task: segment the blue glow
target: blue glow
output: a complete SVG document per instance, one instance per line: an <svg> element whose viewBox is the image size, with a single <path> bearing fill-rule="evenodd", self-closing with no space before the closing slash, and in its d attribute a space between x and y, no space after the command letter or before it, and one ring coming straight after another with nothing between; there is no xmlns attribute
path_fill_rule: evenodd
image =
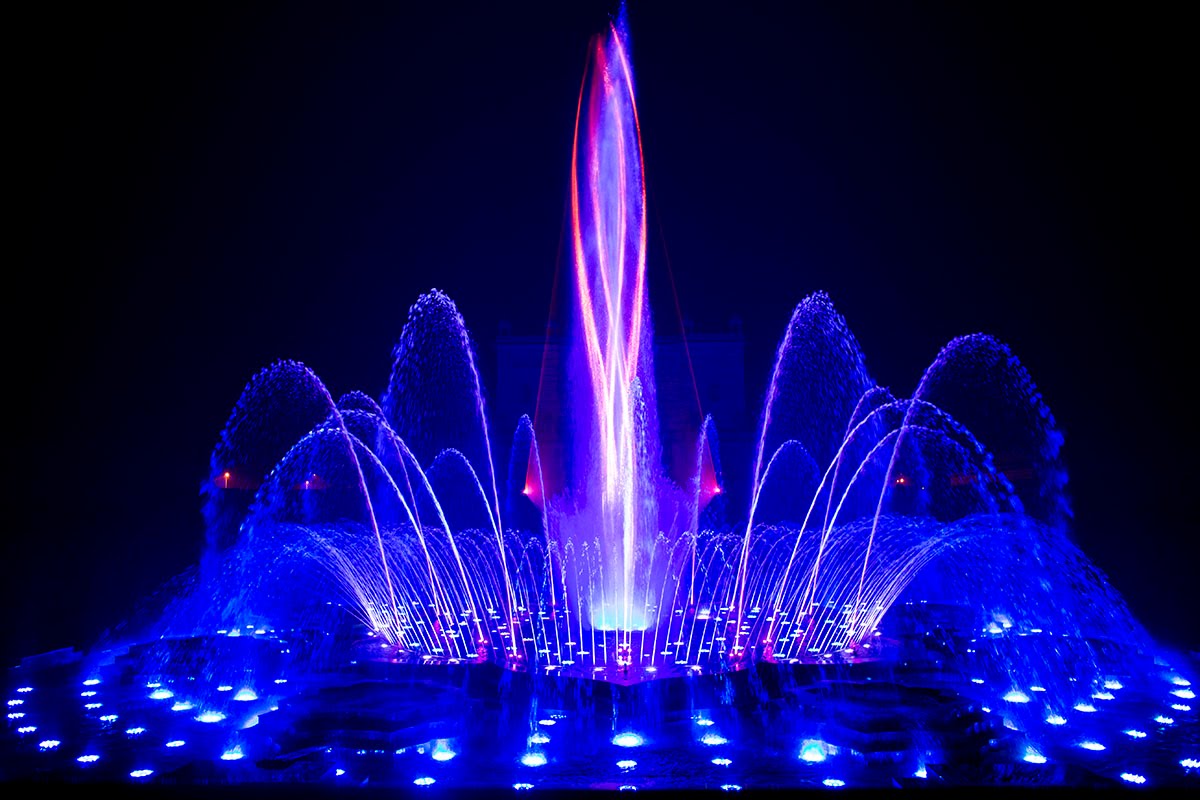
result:
<svg viewBox="0 0 1200 800"><path fill-rule="evenodd" d="M17 693L27 693L33 691L33 687L29 686L23 686L16 689Z"/></svg>
<svg viewBox="0 0 1200 800"><path fill-rule="evenodd" d="M23 726L18 728L17 731L20 734L26 734L36 732L38 726Z"/></svg>
<svg viewBox="0 0 1200 800"><path fill-rule="evenodd" d="M519 513L508 514L508 529L499 521L502 502L492 468L503 454L492 453L487 443L465 442L464 450L487 450L480 462L473 452L428 481L426 454L402 456L378 436L420 427L402 407L405 401L397 377L381 402L388 411L363 411L369 397L347 400L347 427L340 427L338 407L327 404L326 389L314 380L311 387L316 403L295 409L281 408L280 419L244 418L243 406L252 410L259 403L240 403L221 440L252 458L263 456L260 475L239 475L238 490L262 484L250 517L235 519L252 499L244 492L225 506L205 507L205 519L216 513L229 530L210 530L209 544L242 522L241 531L256 533L230 545L226 563L240 567L229 573L223 565L212 580L202 573L163 624L145 626L156 635L173 631L161 641L130 642L125 650L87 656L33 701L40 719L44 694L54 692L54 711L63 713L43 727L43 734L69 736L58 754L28 756L35 739L18 741L17 757L37 762L34 770L66 765L68 778L79 780L101 771L117 776L132 762L162 763L165 772L155 780L208 782L217 774L223 781L249 780L262 773L249 769L249 755L294 753L264 763L264 770L301 756L308 762L290 774L302 773L301 780L348 775L338 762L356 764L354 782L430 786L441 773L447 790L463 779L500 787L522 778L570 785L618 786L611 771L636 769L640 787L671 790L698 779L712 788L715 773L705 767L695 742L720 751L710 766L728 766L754 781L795 782L812 788L818 781L829 787L906 783L905 776L953 780L959 767L999 766L994 779L1016 769L1018 781L1032 777L1052 784L1078 779L1081 773L1111 781L1123 768L1142 770L1152 785L1181 777L1174 763L1193 743L1192 715L1180 716L1180 730L1156 728L1156 742L1132 743L1111 734L1174 699L1195 696L1174 670L1142 645L1141 633L1126 621L1120 604L1105 605L1116 593L1077 574L1087 573L1085 557L1059 545L1061 532L1056 520L1026 525L1016 493L1055 489L1063 477L1054 463L1059 440L1049 415L1030 395L1023 378L1013 387L1004 376L994 376L1010 391L1002 403L1025 428L1033 453L1016 452L1013 460L1033 456L1035 485L1005 483L991 465L990 443L978 441L950 413L957 409L956 393L934 390L910 399L862 389L874 386L863 372L856 352L848 353L849 371L840 358L807 364L808 349L856 350L837 319L799 315L794 325L797 337L809 326L815 335L793 344L791 330L779 347L778 383L767 388L772 401L762 414L761 458L768 444L804 434L812 451L781 449L773 484L786 485L801 467L802 487L815 463L817 474L832 464L812 507L829 526L810 536L810 529L776 523L792 504L764 496L761 520L747 520L745 535L700 528L701 509L691 507L685 478L695 478L696 492L710 492L708 460L718 473L716 442L701 435L695 475L671 468L671 481L660 480L659 463L644 470L637 459L617 477L626 483L650 480L659 485L619 486L620 499L637 501L604 511L606 528L585 514L574 515L574 496L565 492L588 487L599 515L602 480L571 486L570 476L550 475L544 485L529 442L514 447L509 476L526 482L526 494L537 504L542 528L524 528ZM114 685L106 684L106 710L120 708L128 726L140 715L155 727L155 736L122 744L105 741L121 729L104 728L82 713L75 694L91 699L97 691L79 691L82 677L101 664L113 664ZM597 352L608 375L592 375L618 394L635 379L646 409L668 397L654 395L652 376L638 368L651 351ZM924 578L906 583L941 551L960 551L947 557L954 578L943 587L945 596L930 595L933 607L914 617L885 616L893 599L926 591ZM1008 364L1016 371L1016 359L978 339L982 351L947 350L921 385L952 387L959 377L968 377L961 361ZM907 500L907 490L891 490L891 463L906 472L898 484L915 475L972 493L943 507L932 494ZM628 410L595 426L647 439L637 444L657 459L681 442L649 441L658 434L657 419L635 424ZM638 339L611 310L614 301L642 290L614 271L605 274L623 289L603 300L610 307L600 338L623 344ZM651 542L634 542L639 560L647 548L664 563L635 577L630 538L641 537L650 525L692 515ZM816 389L846 385L847 395L785 409L784 401L802 394L804 374L819 374L829 379ZM234 730L256 724L257 714L290 690L269 689L272 674L296 670L296 697L280 702L283 712L264 719L252 732ZM858 726L856 723L882 719L912 736L885 741L864 757L855 734L895 733L887 725ZM604 634L595 615L611 615L636 592L638 631L632 632L626 605L625 623L613 622ZM276 621L287 639L252 639L268 629L243 624L248 616ZM584 208L587 223L606 234L636 222L634 219L606 220ZM984 629L1004 639L978 633L980 607L969 583L985 589L987 614L996 620ZM409 344L397 345L397 366L417 366L455 353L412 353L413 365L404 362ZM837 542L867 541L868 558L847 564ZM618 522L624 523L625 555L615 560L606 540ZM1114 709L1099 702L1115 700L1113 692L1123 684L1104 675L1126 674L1133 686ZM80 764L103 755L103 771L69 768L70 753L84 751ZM274 441L264 453L252 439L312 431L303 441ZM1107 714L1072 719L1073 732L1050 730L1068 720L1055 711L1073 707L1083 713ZM309 468L321 469L321 487L335 490L300 494L295 479L309 487ZM732 497L758 497L767 476L756 464L754 484ZM480 394L469 396L472 426L477 412L485 438L488 430ZM480 497L494 530L478 533L473 526ZM359 711L368 724L347 739L340 729ZM444 535L432 531L429 545L419 529L443 513ZM237 618L235 627L214 640L211 626L216 619ZM1019 640L1032 624L1046 625L1055 634ZM330 604L320 592L337 591L338 608L311 613L321 603ZM277 391L274 377L254 384L250 395ZM163 754L159 749L184 747L184 739L165 740L189 732L189 753ZM1085 755L1076 749L1105 750L1092 736L1111 740L1109 754ZM1006 685L1002 702L1022 705L1020 709L985 705ZM575 444L578 457L593 442L543 442L548 448ZM754 670L786 679L762 688ZM639 762L603 747L639 748ZM573 545L589 544L595 530L597 546L585 559ZM214 773L211 760L247 760ZM1045 596L1027 604L1043 571ZM980 635L979 651L959 645L965 636ZM445 509L433 491L453 484ZM340 529L344 503L355 520L346 530ZM860 503L859 493L880 489L879 500ZM770 695L773 705L769 717L755 702ZM487 622L475 613L490 603L494 622ZM1020 763L1054 764L1055 770L1029 770ZM1174 698L1164 698L1157 680L1166 678ZM581 237L576 249L591 254L591 237ZM563 720L564 729L556 729L553 750L545 732ZM793 433L790 416L812 418ZM39 663L57 663L79 651L63 652ZM615 80L618 64L606 63L601 71ZM1110 659L1107 648L1094 645L1111 640L1119 652ZM556 766L533 774L522 769L548 766L551 751ZM862 418L853 440L839 438ZM705 714L721 717L725 738ZM994 534L1001 548L975 542ZM1149 760L1169 754L1166 771ZM1131 739L1148 739L1142 730L1124 731ZM805 686L817 670L823 686ZM667 680L647 682L656 667ZM955 516L946 526L931 512ZM245 643L225 643L225 635L247 638ZM146 693L153 701L172 700L147 710ZM167 721L166 709L189 713ZM223 723L198 732L193 723ZM909 634L928 647L909 648ZM466 486L457 486L458 470L467 475ZM878 748L886 751L886 763L876 763ZM533 783L512 783L514 789L534 789ZM607 189L593 187L593 204ZM568 718L548 709L572 708ZM788 666L802 663L795 681ZM296 505L265 507L276 499ZM251 686L263 685L268 695L259 696ZM649 699L644 705L626 702L631 697ZM590 175L594 164L571 172ZM934 403L952 401L945 414ZM454 768L427 764L455 760ZM630 514L645 506L646 520ZM591 699L615 699L610 708ZM568 383L578 377L564 364ZM164 687L179 682L182 695ZM805 737L831 735L830 743ZM530 425L520 428L522 436L535 433ZM580 406L602 405L598 396ZM588 464L565 460L585 472ZM359 534L374 526L374 539ZM995 407L985 407L979 416L988 417ZM1184 698L1170 708L1187 709ZM317 573L322 580L299 584ZM991 509L976 522L976 510ZM152 675L165 682L143 684ZM798 453L805 461L788 467ZM130 737L147 729L127 728ZM392 683L380 691L370 683ZM907 554L923 548L917 561ZM1014 618L994 612L1006 607ZM363 660L363 669L344 669ZM412 347L424 350L420 335ZM554 531L565 517L571 524ZM827 775L848 774L848 781ZM1173 724L1174 720L1160 716L1156 720Z"/></svg>
<svg viewBox="0 0 1200 800"><path fill-rule="evenodd" d="M724 791L742 791L742 786L735 784L723 784L720 788Z"/></svg>
<svg viewBox="0 0 1200 800"><path fill-rule="evenodd" d="M99 702L95 702L91 703L88 703L83 706L87 710L94 710L102 707L104 705Z"/></svg>
<svg viewBox="0 0 1200 800"><path fill-rule="evenodd" d="M143 778L154 774L154 770L146 768L147 769L137 769L130 772L129 774L131 778Z"/></svg>
<svg viewBox="0 0 1200 800"><path fill-rule="evenodd" d="M1174 685L1186 687L1191 685L1190 681L1180 676L1172 676L1170 680Z"/></svg>
<svg viewBox="0 0 1200 800"><path fill-rule="evenodd" d="M125 732L127 736L138 736L146 731L145 727L138 727L134 727L128 728Z"/></svg>
<svg viewBox="0 0 1200 800"><path fill-rule="evenodd" d="M86 764L93 763L99 760L100 756L96 754L88 754L80 756L76 759L78 762Z"/></svg>
<svg viewBox="0 0 1200 800"><path fill-rule="evenodd" d="M118 718L118 714L107 714L99 717L100 720L104 722L115 722Z"/></svg>
<svg viewBox="0 0 1200 800"><path fill-rule="evenodd" d="M1146 783L1146 779L1144 776L1134 773L1124 772L1119 775L1121 779L1134 784L1140 785Z"/></svg>
<svg viewBox="0 0 1200 800"><path fill-rule="evenodd" d="M1161 714L1154 717L1154 721L1164 725L1173 725L1175 721L1173 718Z"/></svg>
<svg viewBox="0 0 1200 800"><path fill-rule="evenodd" d="M44 750L52 750L58 748L61 743L61 740L48 739L39 742L39 749Z"/></svg>
<svg viewBox="0 0 1200 800"><path fill-rule="evenodd" d="M519 791L527 791L533 789L533 784L527 783L513 783L513 789Z"/></svg>
<svg viewBox="0 0 1200 800"><path fill-rule="evenodd" d="M819 763L826 760L826 754L824 748L823 742L814 740L807 740L802 744L799 756L801 760L811 763Z"/></svg>
<svg viewBox="0 0 1200 800"><path fill-rule="evenodd" d="M7 714L7 718L12 720L21 719L26 716L26 712L13 712Z"/></svg>
<svg viewBox="0 0 1200 800"><path fill-rule="evenodd" d="M11 707L14 706L18 706L24 704L24 699L11 699L7 701L7 705Z"/></svg>

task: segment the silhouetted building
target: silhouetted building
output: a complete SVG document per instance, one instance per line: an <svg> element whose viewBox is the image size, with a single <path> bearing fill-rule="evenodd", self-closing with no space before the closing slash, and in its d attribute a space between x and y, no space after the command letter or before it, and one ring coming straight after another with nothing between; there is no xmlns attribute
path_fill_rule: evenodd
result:
<svg viewBox="0 0 1200 800"><path fill-rule="evenodd" d="M736 319L728 331L677 336L656 336L654 343L655 381L663 467L676 484L687 485L696 467L698 435L705 415L712 415L719 444L719 456L732 496L726 495L732 503L745 502L751 454L753 420L747 414L743 337ZM489 418L500 443L510 441L522 414L528 414L534 424L548 493L560 492L568 456L566 448L572 439L572 393L567 372L568 341L553 331L547 337L512 335L503 329L496 346L496 389L489 402Z"/></svg>

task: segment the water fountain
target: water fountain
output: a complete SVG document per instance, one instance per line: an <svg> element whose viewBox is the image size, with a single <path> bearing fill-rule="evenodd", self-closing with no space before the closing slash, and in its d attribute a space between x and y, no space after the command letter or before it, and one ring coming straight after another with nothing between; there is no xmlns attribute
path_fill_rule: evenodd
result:
<svg viewBox="0 0 1200 800"><path fill-rule="evenodd" d="M850 328L823 292L798 303L779 344L759 424L747 513L731 523L713 511L724 484L715 419L703 420L690 481L676 485L662 467L646 269L646 202L638 118L624 29L619 21L594 41L579 101L571 173L570 212L574 299L569 341L570 445L564 462L544 471L535 421L524 416L510 438L491 428L467 326L451 298L436 289L415 300L396 345L388 388L379 400L354 390L336 399L313 371L294 361L276 361L251 378L219 437L204 494L206 557L92 653L61 666L32 658L14 673L5 775L81 775L190 785L214 780L484 786L638 788L962 784L1184 784L1196 781L1197 733L1187 663L1172 667L1105 578L1070 540L1061 436L1031 377L1007 346L986 335L963 336L948 343L905 399L873 383ZM615 748L611 766L588 766L599 748ZM49 766L30 773L20 759L34 750Z"/></svg>

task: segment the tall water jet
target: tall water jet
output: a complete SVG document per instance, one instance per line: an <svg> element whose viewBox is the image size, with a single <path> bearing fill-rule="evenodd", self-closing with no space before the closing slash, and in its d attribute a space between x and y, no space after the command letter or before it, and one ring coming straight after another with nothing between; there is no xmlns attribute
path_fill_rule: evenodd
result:
<svg viewBox="0 0 1200 800"><path fill-rule="evenodd" d="M578 107L571 178L571 267L576 291L566 390L545 407L570 420L541 453L539 425L522 415L512 436L506 473L497 474L481 384L464 318L437 289L416 299L400 334L382 401L356 390L334 397L303 363L280 360L250 379L215 446L205 487L206 568L185 573L146 626L83 660L73 681L58 650L13 669L0 775L32 779L161 780L175 786L251 781L459 788L490 793L609 785L635 789L847 786L1196 784L1195 660L1171 666L1103 575L1069 539L1061 433L1029 374L1005 345L984 334L959 337L944 347L906 398L873 383L851 329L822 291L798 303L779 345L760 421L747 509L729 502L717 433L722 414L703 415L698 433L672 420L667 356L660 359L665 442L660 444L646 279L645 187L624 20L592 41ZM659 451L669 446L691 463L668 476Z"/></svg>
<svg viewBox="0 0 1200 800"><path fill-rule="evenodd" d="M646 295L646 201L640 133L624 16L611 23L605 35L593 37L578 102L570 180L571 239L576 302L569 372L577 392L576 429L568 470L584 514L576 523L594 531L604 570L601 602L585 611L591 626L628 632L649 625L648 609L634 601L644 543L653 541L658 531L656 487L659 467L649 308ZM577 528L565 532L569 537L594 533Z"/></svg>

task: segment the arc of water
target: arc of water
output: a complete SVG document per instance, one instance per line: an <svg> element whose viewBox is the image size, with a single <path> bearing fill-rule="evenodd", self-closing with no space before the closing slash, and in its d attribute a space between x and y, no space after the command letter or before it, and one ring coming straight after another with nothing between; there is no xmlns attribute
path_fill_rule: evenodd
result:
<svg viewBox="0 0 1200 800"><path fill-rule="evenodd" d="M404 440L385 423L384 431L400 458L401 464L404 468L406 481L410 480L409 469L415 470L421 481L423 487L433 502L441 527L445 531L452 554L464 587L471 585L463 558L443 509L426 474ZM428 544L425 539L424 528L419 519L414 513L413 519L421 546L426 556L432 581L436 581L438 572L434 569ZM472 604L469 609L476 624L478 640L484 639L484 629L477 607ZM504 576L507 582L507 571ZM416 508L415 501L412 508Z"/></svg>
<svg viewBox="0 0 1200 800"><path fill-rule="evenodd" d="M890 443L899 441L900 437L915 431L928 431L940 436L942 432L924 425L902 423L898 427L887 432L861 460L822 527L822 533L815 560L810 572L808 586L798 606L802 612L815 593L821 559L831 532L835 526L850 492L874 457ZM917 408L930 411L953 431L967 438L969 444L973 444L976 452L982 451L982 447L972 434L938 407L923 400L902 400L881 405L865 416L847 435L822 479L821 483L814 495L814 503L821 494L831 473L835 474L842 464L845 449L868 422L880 414L900 408L906 409L904 420L911 420ZM778 589L776 604L777 611L783 604L783 595L787 585L787 576L798 551L799 534ZM867 566L863 567L855 602L852 607L855 616L862 607L862 590ZM800 530L802 534L813 510L811 505ZM878 510L872 521L872 533L878 526ZM875 626L858 623L859 633ZM848 626L853 630L857 618L852 616ZM893 451L888 465L893 464L895 456ZM958 445L965 452L969 452L966 447ZM819 630L821 626L817 625L812 630ZM836 476L830 490L836 484Z"/></svg>
<svg viewBox="0 0 1200 800"><path fill-rule="evenodd" d="M734 645L731 652L735 658L740 658L744 652L741 642L741 632L744 612L745 588L747 577L749 548L754 516L761 492L766 432L769 426L774 405L778 397L780 378L784 363L784 355L790 347L793 327L790 323L776 351L776 356L762 417L756 451L752 483L752 497L737 575L735 590L737 621Z"/></svg>

